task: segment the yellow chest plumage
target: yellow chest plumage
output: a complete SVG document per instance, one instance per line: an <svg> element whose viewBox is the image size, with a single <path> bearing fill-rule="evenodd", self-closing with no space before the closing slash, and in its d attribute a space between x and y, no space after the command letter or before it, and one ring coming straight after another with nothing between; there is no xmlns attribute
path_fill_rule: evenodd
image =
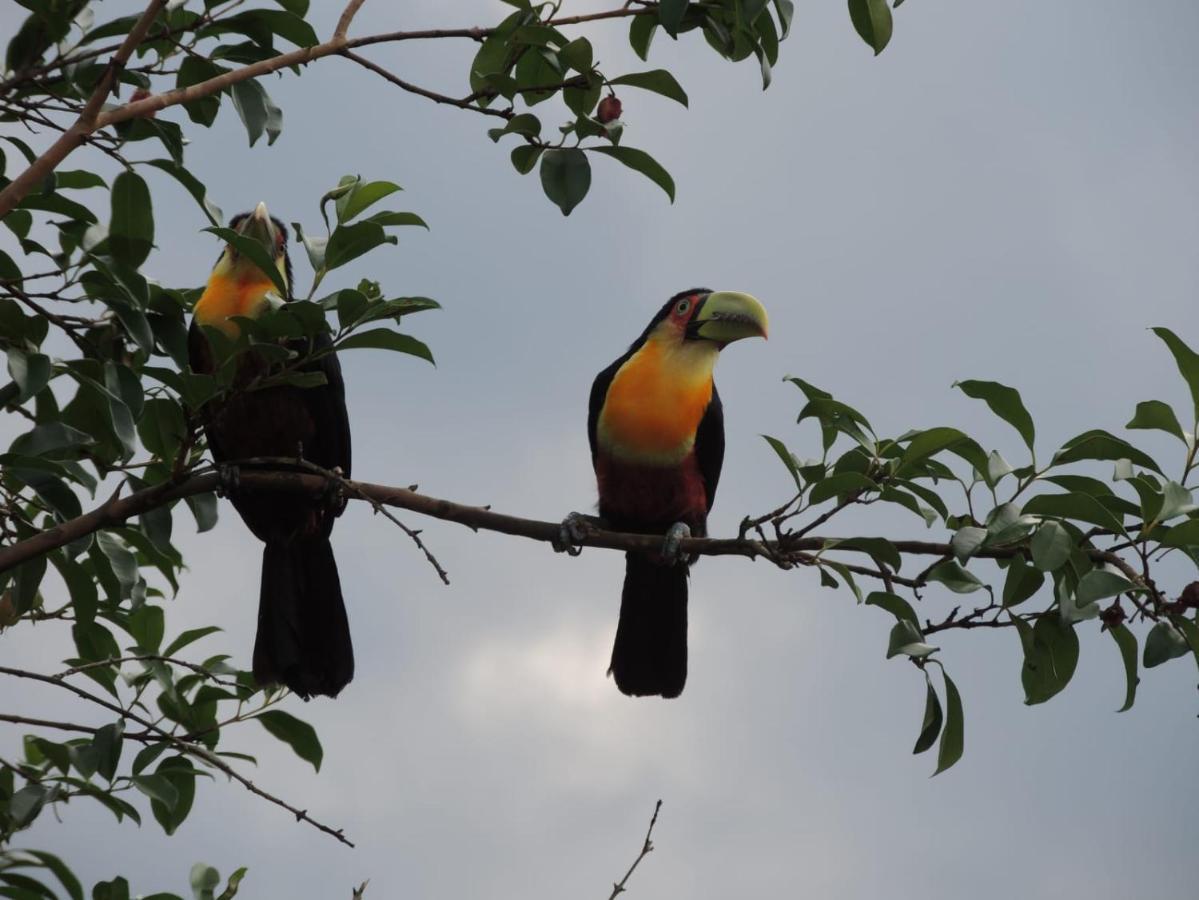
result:
<svg viewBox="0 0 1199 900"><path fill-rule="evenodd" d="M196 304L194 312L196 319L200 324L219 328L232 338L236 338L239 330L236 323L229 321L230 317L241 316L256 319L269 305L267 294L275 288L273 282L257 268L234 275L214 273L209 279L205 290Z"/></svg>
<svg viewBox="0 0 1199 900"><path fill-rule="evenodd" d="M713 387L712 373L718 353L717 347L707 341L679 344L651 338L620 367L610 384L597 424L597 441L607 453L626 460L665 465L677 464L692 451L697 429L711 399Z"/></svg>

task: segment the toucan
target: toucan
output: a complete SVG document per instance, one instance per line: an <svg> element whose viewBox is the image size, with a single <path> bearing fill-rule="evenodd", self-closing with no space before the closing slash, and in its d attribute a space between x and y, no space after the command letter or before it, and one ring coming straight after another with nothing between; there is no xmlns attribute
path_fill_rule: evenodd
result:
<svg viewBox="0 0 1199 900"><path fill-rule="evenodd" d="M615 531L665 535L660 553L628 552L619 616L609 672L624 695L676 697L683 691L687 673L687 608L689 567L695 560L679 553L682 538L703 536L720 477L724 453L723 411L712 374L720 351L732 341L768 334L768 317L761 303L749 294L696 288L675 295L660 309L628 351L596 376L589 397L588 434L598 489L598 521L572 512L564 521L559 545L569 549L595 524Z"/></svg>
<svg viewBox="0 0 1199 900"><path fill-rule="evenodd" d="M284 685L305 699L315 695L336 696L353 677L354 663L349 625L329 533L345 502L333 492L321 497L240 487L234 478L228 496L250 530L264 545L252 674L260 685ZM206 405L201 413L210 451L218 464L261 457L301 459L349 477L351 468L351 439L342 374L336 355L330 351L305 363L301 371L322 373L325 383L311 388L281 384L257 387L273 371L266 355L251 348L238 355L232 387L223 397ZM212 374L221 365L204 325L236 340L240 332L236 317L258 318L271 308L276 289L271 277L232 244L226 244L196 305L189 333L189 358L193 372ZM278 269L289 295L276 301L291 301L292 278L287 228L260 202L253 212L236 215L229 224L236 233L261 243ZM290 341L289 348L301 355L330 350L328 335Z"/></svg>

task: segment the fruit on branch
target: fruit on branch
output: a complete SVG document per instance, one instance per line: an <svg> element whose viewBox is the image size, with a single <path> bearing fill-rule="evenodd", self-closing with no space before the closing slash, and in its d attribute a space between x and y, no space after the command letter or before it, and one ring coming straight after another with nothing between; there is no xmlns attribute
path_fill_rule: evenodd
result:
<svg viewBox="0 0 1199 900"><path fill-rule="evenodd" d="M599 122L603 124L607 124L620 118L622 114L622 103L614 94L610 94L603 98L598 105L596 117Z"/></svg>

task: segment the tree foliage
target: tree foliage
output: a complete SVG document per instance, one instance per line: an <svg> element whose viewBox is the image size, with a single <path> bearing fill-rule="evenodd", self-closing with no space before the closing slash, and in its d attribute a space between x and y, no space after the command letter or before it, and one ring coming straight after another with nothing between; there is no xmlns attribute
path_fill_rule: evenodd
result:
<svg viewBox="0 0 1199 900"><path fill-rule="evenodd" d="M214 330L225 364L211 377L188 370L185 322L199 290L159 283L146 270L156 242L154 199L163 184L176 181L196 201L214 239L234 244L276 281L279 273L258 246L234 233L187 162L185 128L210 127L223 109L240 117L250 145L275 142L285 123L266 78L339 54L415 96L482 116L521 176L536 170L544 195L567 216L587 196L594 160L606 158L643 175L674 200L676 182L648 151L625 144L618 91L649 91L686 105L689 97L674 73L661 68L612 72L581 29L622 26L637 57L647 62L655 40L700 38L724 60L757 62L765 89L794 19L791 0L660 0L579 16L562 16L558 4L508 0L512 11L495 26L350 37L349 28L360 2L348 3L332 36L322 41L308 20L308 0L150 2L142 14L100 22L84 0L21 1L29 14L6 48L0 118L26 126L34 137L0 134L0 211L7 234L0 252L0 339L10 381L0 386L0 405L19 433L0 457L0 629L24 629L37 622L69 631L76 652L54 673L0 667L5 681L32 680L67 692L98 717L79 724L0 711L0 720L23 728L20 748L0 747L0 897L84 897L84 889L63 860L42 851L15 849L12 839L58 803L99 803L120 822L153 819L169 835L187 818L199 783L218 772L339 840L347 837L251 782L232 727L254 721L319 771L323 753L315 730L287 710L287 693L261 689L219 649L216 624L180 632L168 626L164 601L178 591L185 560L172 539L182 517L207 532L217 519L216 479L199 426L199 409L232 391L235 361L250 350L274 359L272 373L244 389L314 384L312 339L326 333L338 352L373 349L433 361L407 320L438 304L384 286L364 272L365 258L425 221L396 205L399 184L349 174L312 201L308 221L291 223L309 268L308 287L230 340ZM1194 401L1182 411L1156 399L1138 403L1127 429L1158 429L1180 440L1179 460L1159 461L1107 429L1087 430L1038 461L1035 424L1017 389L982 379L956 385L1012 427L1020 449L1008 457L948 425L880 438L863 413L798 377L799 422L816 426L801 439L765 438L785 469L786 503L744 522L737 539L686 541L685 550L765 557L783 568L815 568L823 582L892 617L886 655L908 661L925 679L925 703L914 752L937 751L936 772L952 767L964 750L963 702L935 636L957 630L1006 627L1020 644L1020 680L1030 705L1054 698L1074 676L1083 636L1107 631L1128 681L1121 709L1132 707L1143 669L1199 653L1199 586L1160 585L1154 567L1170 553L1199 564L1199 517L1192 496L1199 414L1199 357L1181 335L1157 328ZM406 40L458 40L478 43L460 95L443 94L403 80L359 54L373 44ZM344 482L350 496L549 541L556 527L436 501L402 490ZM817 531L848 509L879 504L904 508L933 537L822 536ZM849 23L877 54L892 37L892 11L883 0L848 0ZM199 863L189 879L195 898L234 897L245 868L222 881L215 869ZM131 887L120 876L91 888L93 898L128 898ZM598 533L586 544L630 548L645 537ZM315 471L280 487L305 491L337 474ZM119 171L110 181L92 170L101 154ZM283 344L309 338L307 354ZM121 487L130 497L101 500Z"/></svg>

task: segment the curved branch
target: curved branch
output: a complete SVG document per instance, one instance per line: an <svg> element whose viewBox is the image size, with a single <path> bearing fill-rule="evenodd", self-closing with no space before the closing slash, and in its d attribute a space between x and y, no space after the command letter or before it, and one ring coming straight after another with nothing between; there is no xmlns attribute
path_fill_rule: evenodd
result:
<svg viewBox="0 0 1199 900"><path fill-rule="evenodd" d="M529 519L492 511L489 506L472 506L422 494L413 489L349 480L301 460L243 460L238 484L258 490L324 495L331 485L341 489L351 499L403 509L469 527L554 544L560 539L560 523ZM139 491L122 498L115 494L97 509L0 549L0 573L105 528L120 526L129 519L192 495L215 492L221 488L221 475L213 471L195 474L175 484L168 483ZM824 550L830 542L845 541L843 537L806 535L767 540L740 538L686 538L680 542L680 551L686 555L764 557L782 568L820 564L811 554ZM625 533L596 529L585 535L579 545L623 551L657 552L661 550L662 535ZM952 556L954 550L948 543L912 540L894 540L890 542L901 555ZM1098 549L1085 550L1093 561L1111 563L1137 584L1142 579L1118 554ZM1008 559L1025 554L1025 549L1019 545L983 549L974 555L979 558ZM926 573L910 582L888 574L893 581L912 587L924 587ZM880 577L878 570L851 566L856 573ZM866 549L838 546L838 550L868 554ZM297 464L309 471L294 471Z"/></svg>
<svg viewBox="0 0 1199 900"><path fill-rule="evenodd" d="M168 107L210 96L242 82L286 68L305 64L361 46L410 40L459 37L480 40L496 32L495 28L434 29L416 31L400 31L348 39L341 30L348 25L361 2L350 2L332 38L327 41L256 62L189 86L151 95L104 112L98 112L112 87L111 73L115 73L143 39L164 0L151 0L146 12L112 59L109 70L78 120L23 172L0 192L0 219L8 214L71 153L96 131L131 119L149 117ZM597 13L560 17L545 21L546 25L571 25L600 20L657 13L655 7L622 7ZM435 100L435 95L422 89L415 92ZM486 112L483 108L469 105L462 107L479 112Z"/></svg>

